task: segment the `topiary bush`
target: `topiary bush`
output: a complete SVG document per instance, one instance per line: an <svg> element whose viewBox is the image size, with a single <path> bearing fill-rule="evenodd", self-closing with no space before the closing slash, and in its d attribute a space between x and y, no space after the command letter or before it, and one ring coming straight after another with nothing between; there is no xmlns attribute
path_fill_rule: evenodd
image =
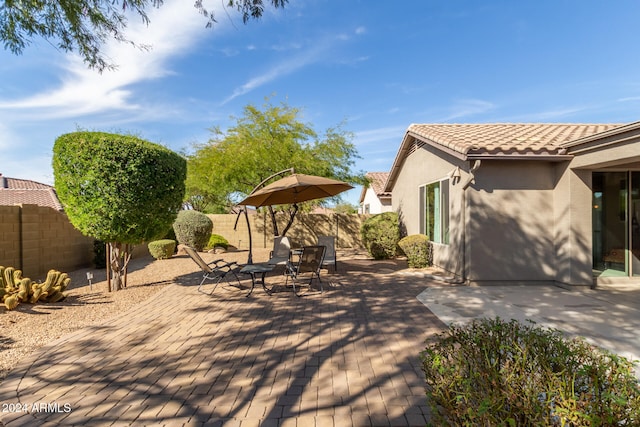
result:
<svg viewBox="0 0 640 427"><path fill-rule="evenodd" d="M398 246L407 257L409 267L414 268L424 268L432 265L433 258L432 255L432 248L430 240L426 235L421 234L417 234L404 237L398 242Z"/></svg>
<svg viewBox="0 0 640 427"><path fill-rule="evenodd" d="M400 234L398 214L394 212L387 212L372 216L364 221L361 227L361 236L365 247L374 259L387 259L392 258L396 255L397 249L397 244L400 239Z"/></svg>
<svg viewBox="0 0 640 427"><path fill-rule="evenodd" d="M176 241L169 239L162 239L154 241L148 243L148 248L151 255L156 259L166 259L171 258L175 251L176 245Z"/></svg>
<svg viewBox="0 0 640 427"><path fill-rule="evenodd" d="M427 384L427 399L430 406L434 425L487 426L619 426L640 425L640 387L634 373L634 363L627 359L591 345L581 339L566 339L559 330L539 328L532 322L524 324L514 320L507 322L497 318L477 320L466 326L455 326L436 336L421 355Z"/></svg>
<svg viewBox="0 0 640 427"><path fill-rule="evenodd" d="M192 247L198 251L202 251L209 240L213 226L211 219L202 212L191 210L181 210L178 214L173 226L177 241L182 244Z"/></svg>
<svg viewBox="0 0 640 427"><path fill-rule="evenodd" d="M210 250L208 249L213 249L216 247L221 247L225 249L225 250L229 248L229 243L226 238L220 235L216 234L211 234L211 235L207 244L204 249Z"/></svg>

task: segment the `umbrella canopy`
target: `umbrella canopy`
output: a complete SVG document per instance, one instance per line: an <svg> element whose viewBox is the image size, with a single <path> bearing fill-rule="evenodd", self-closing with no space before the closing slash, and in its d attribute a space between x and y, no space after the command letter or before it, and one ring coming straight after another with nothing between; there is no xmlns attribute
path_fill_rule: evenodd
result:
<svg viewBox="0 0 640 427"><path fill-rule="evenodd" d="M299 174L292 174L276 181L254 192L238 204L243 205L248 205L257 207L273 205L287 204L291 204L328 197L334 196L342 192L353 188L352 186L344 182L318 176Z"/></svg>

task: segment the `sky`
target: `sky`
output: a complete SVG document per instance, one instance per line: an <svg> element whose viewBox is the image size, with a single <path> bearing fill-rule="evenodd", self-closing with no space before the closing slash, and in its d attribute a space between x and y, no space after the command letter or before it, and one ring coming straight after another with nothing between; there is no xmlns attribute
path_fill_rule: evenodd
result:
<svg viewBox="0 0 640 427"><path fill-rule="evenodd" d="M0 172L5 176L53 184L52 149L56 137L79 129L132 134L179 152L189 152L195 144L208 141L211 127L229 128L247 105L259 106L284 103L301 110L300 120L311 125L318 133L344 122L343 129L353 133L358 154L353 171L389 172L407 127L413 123L626 123L640 121L640 57L638 53L640 4L637 0L550 0L524 1L502 0L290 0L284 9L266 8L263 18L243 24L240 14L223 8L224 0L204 1L218 21L213 28L206 28L206 21L193 6L193 1L165 0L162 7L150 10L148 26L133 16L128 23L127 38L152 47L146 51L116 42L108 42L103 50L119 68L101 73L87 68L76 55L59 51L50 43L37 37L21 56L0 49ZM343 194L346 202L358 204L361 186Z"/></svg>

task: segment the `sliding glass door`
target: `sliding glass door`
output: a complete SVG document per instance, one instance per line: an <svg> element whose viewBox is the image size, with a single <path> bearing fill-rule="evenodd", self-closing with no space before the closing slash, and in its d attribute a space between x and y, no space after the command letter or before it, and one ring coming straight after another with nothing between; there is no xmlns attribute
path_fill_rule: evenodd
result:
<svg viewBox="0 0 640 427"><path fill-rule="evenodd" d="M640 172L623 171L625 172L593 172L593 209L592 213L593 227L593 267L601 277L626 276L640 276L640 227L638 221L640 217Z"/></svg>

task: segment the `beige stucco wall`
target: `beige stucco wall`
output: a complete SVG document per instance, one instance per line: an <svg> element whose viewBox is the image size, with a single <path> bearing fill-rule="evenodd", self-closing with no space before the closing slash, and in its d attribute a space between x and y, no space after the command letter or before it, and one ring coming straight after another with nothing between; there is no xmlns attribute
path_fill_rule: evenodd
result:
<svg viewBox="0 0 640 427"><path fill-rule="evenodd" d="M468 177L469 163L438 151L429 146L423 146L407 157L402 168L399 173L392 191L392 202L393 210L399 213L404 235L420 234L420 226L419 187L446 178L458 165L461 169L461 179L456 182L450 181L450 229L449 244L434 244L434 264L458 276L462 277L464 273L464 241L462 231L468 220L462 210L462 187Z"/></svg>
<svg viewBox="0 0 640 427"><path fill-rule="evenodd" d="M584 204L590 205L589 185L584 183L576 174L564 176L568 171L567 165L540 161L527 161L483 160L471 184L466 191L462 188L468 179L471 162L461 160L428 146L424 146L407 157L393 188L393 208L400 213L407 235L419 233L420 225L418 187L447 177L457 165L461 168L461 179L456 182L450 180L450 241L448 245L434 244L434 263L472 284L533 283L560 281L571 283L588 281L590 270L590 251L576 255L588 242L584 237L591 225L585 223ZM582 232L578 236L572 235L572 230ZM578 223L570 224L577 217L581 218ZM555 192L560 183L562 192ZM586 218L590 221L590 209Z"/></svg>
<svg viewBox="0 0 640 427"><path fill-rule="evenodd" d="M555 281L562 284L587 286L592 284L592 202L591 171L573 169L566 162L556 165L556 174L558 178L554 191L554 211L555 225L554 240L556 256L556 268Z"/></svg>
<svg viewBox="0 0 640 427"><path fill-rule="evenodd" d="M471 266L467 279L470 283L491 284L503 282L518 283L549 282L555 279L556 260L554 238L555 228L553 192L556 180L556 171L551 163L536 161L514 161L484 160L475 174L475 182L468 190L468 203L470 215L468 229L467 259Z"/></svg>

